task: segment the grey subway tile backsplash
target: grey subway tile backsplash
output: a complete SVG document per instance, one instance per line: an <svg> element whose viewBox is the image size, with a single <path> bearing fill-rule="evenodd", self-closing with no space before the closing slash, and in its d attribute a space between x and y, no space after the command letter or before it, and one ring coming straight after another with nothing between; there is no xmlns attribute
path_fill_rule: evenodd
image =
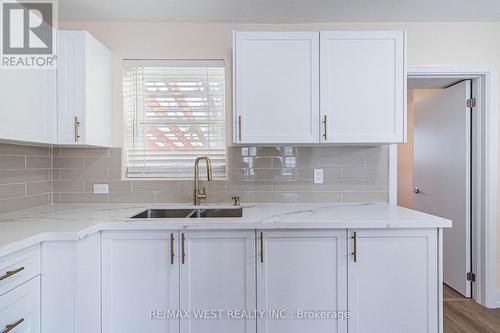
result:
<svg viewBox="0 0 500 333"><path fill-rule="evenodd" d="M41 194L46 193L50 193L52 190L50 181L46 181L48 182L39 182L27 183L26 186L26 194L29 195Z"/></svg>
<svg viewBox="0 0 500 333"><path fill-rule="evenodd" d="M341 202L388 201L389 178L389 146L357 147L298 147L292 146L260 147L246 146L242 147L229 147L227 153L227 179L206 182L203 169L200 173L202 186L207 188L208 196L206 203L231 203L232 195L239 195L243 203L281 202L286 203L313 202ZM122 180L121 148L90 148L58 147L54 148L0 144L0 212L31 207L51 203L192 203L193 179L167 180L138 179ZM314 168L322 168L324 173L324 184L313 184L313 172ZM93 194L93 184L109 184L109 194Z"/></svg>
<svg viewBox="0 0 500 333"><path fill-rule="evenodd" d="M0 185L0 200L5 199L23 197L26 195L26 184L22 183L20 184L8 184Z"/></svg>
<svg viewBox="0 0 500 333"><path fill-rule="evenodd" d="M47 169L51 168L51 157L47 156L27 156L26 159L26 168L31 169Z"/></svg>
<svg viewBox="0 0 500 333"><path fill-rule="evenodd" d="M45 147L19 145L0 143L0 213L35 207L45 205L51 203L52 186L51 181L51 148Z"/></svg>
<svg viewBox="0 0 500 333"><path fill-rule="evenodd" d="M30 196L19 197L0 200L0 212L4 213L24 209L42 206L49 204L51 201L51 196L49 192L41 194Z"/></svg>
<svg viewBox="0 0 500 333"><path fill-rule="evenodd" d="M155 203L155 193L149 192L141 192L129 193L118 192L114 193L109 193L109 202L112 203Z"/></svg>
<svg viewBox="0 0 500 333"><path fill-rule="evenodd" d="M76 168L83 169L84 167L84 159L83 157L71 156L73 157L65 156L54 156L53 159L53 167L56 168L65 168L63 169L72 168Z"/></svg>
<svg viewBox="0 0 500 333"><path fill-rule="evenodd" d="M10 155L21 156L50 156L50 149L52 148L46 147L33 146L25 145L21 145L1 143L0 146L0 156Z"/></svg>
<svg viewBox="0 0 500 333"><path fill-rule="evenodd" d="M26 157L24 156L14 156L4 155L0 160L0 169L13 169L24 168L26 163Z"/></svg>
<svg viewBox="0 0 500 333"><path fill-rule="evenodd" d="M202 169L200 173L202 181L201 187L207 187L208 197L206 203L231 203L232 195L239 195L242 202L254 203L269 202L293 203L298 202L341 202L388 201L388 146L360 147L300 147L288 146L266 147L229 147L227 153L227 179L207 182ZM78 202L81 195L81 202L142 203L188 203L192 202L193 180L154 180L142 179L122 180L121 157L121 149L117 148L108 149L63 148L54 152L62 157L82 159L84 167L74 168L76 160L62 160L58 162L61 181L81 181L83 189L75 193L75 188L58 193L57 189L63 189L63 183L55 186L54 199L63 202ZM324 172L324 184L313 184L313 168L322 168ZM93 184L108 183L110 194L93 194Z"/></svg>

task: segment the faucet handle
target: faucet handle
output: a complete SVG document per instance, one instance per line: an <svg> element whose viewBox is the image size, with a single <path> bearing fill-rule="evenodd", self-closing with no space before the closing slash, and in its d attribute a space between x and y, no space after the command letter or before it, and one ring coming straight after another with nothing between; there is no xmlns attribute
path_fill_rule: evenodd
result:
<svg viewBox="0 0 500 333"><path fill-rule="evenodd" d="M233 205L235 206L239 206L240 204L240 197L238 196L234 196L231 198L233 201Z"/></svg>
<svg viewBox="0 0 500 333"><path fill-rule="evenodd" d="M207 188L203 187L201 192L199 193L203 196L206 196L206 189Z"/></svg>

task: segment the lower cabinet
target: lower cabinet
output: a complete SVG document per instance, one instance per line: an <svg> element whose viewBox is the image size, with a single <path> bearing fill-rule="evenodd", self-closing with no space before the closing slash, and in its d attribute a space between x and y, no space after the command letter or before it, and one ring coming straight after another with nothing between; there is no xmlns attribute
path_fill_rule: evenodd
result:
<svg viewBox="0 0 500 333"><path fill-rule="evenodd" d="M347 332L347 320L337 320L332 317L339 312L347 312L347 265L346 230L317 230L311 231L301 230L299 231L263 231L258 233L257 294L258 309L266 311L266 315L258 320L258 332L273 333L298 333L311 332L320 333ZM330 318L317 319L314 311L319 311Z"/></svg>
<svg viewBox="0 0 500 333"><path fill-rule="evenodd" d="M352 254L348 266L348 294L350 316L349 325L349 333L371 333L375 332L394 333L430 333L439 332L438 257L437 230L404 230L381 230L365 229L363 230L350 230L351 241L348 246Z"/></svg>
<svg viewBox="0 0 500 333"><path fill-rule="evenodd" d="M190 231L181 234L181 253L180 308L184 311L189 311L190 317L181 319L181 333L255 333L255 318L246 318L245 315L255 311L256 302L255 297L256 280L255 271L255 231ZM205 313L199 311L211 311Z"/></svg>
<svg viewBox="0 0 500 333"><path fill-rule="evenodd" d="M131 232L123 231L102 233L102 325L102 333L135 333L139 332L156 333L178 333L179 321L166 319L161 314L169 310L178 311L179 293L179 263L177 253L177 231L164 231Z"/></svg>
<svg viewBox="0 0 500 333"><path fill-rule="evenodd" d="M441 332L438 258L440 254L437 229L370 229L348 230L331 229L327 230L214 230L122 231L102 233L102 333L109 333L288 333L321 332L358 333L432 333Z"/></svg>
<svg viewBox="0 0 500 333"><path fill-rule="evenodd" d="M40 277L38 276L0 296L0 328L1 332L23 333L40 333Z"/></svg>
<svg viewBox="0 0 500 333"><path fill-rule="evenodd" d="M139 332L156 333L176 332L207 333L238 333L255 332L255 319L240 318L236 311L255 310L255 231L190 231L186 232L168 231L146 232L102 232L103 294L103 333L135 333Z"/></svg>

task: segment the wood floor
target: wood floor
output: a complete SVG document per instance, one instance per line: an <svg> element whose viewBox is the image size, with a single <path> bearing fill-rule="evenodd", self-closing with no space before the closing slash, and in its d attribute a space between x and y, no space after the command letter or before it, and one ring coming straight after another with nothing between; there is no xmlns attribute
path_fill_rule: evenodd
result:
<svg viewBox="0 0 500 333"><path fill-rule="evenodd" d="M500 333L500 309L488 309L476 303L470 299L465 298L454 290L444 285L444 290L443 294L444 302L444 333Z"/></svg>

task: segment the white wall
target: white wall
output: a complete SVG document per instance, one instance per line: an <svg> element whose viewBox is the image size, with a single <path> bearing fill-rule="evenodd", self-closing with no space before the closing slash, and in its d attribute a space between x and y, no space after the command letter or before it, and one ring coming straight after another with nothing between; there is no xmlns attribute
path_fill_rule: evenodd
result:
<svg viewBox="0 0 500 333"><path fill-rule="evenodd" d="M407 119L407 142L397 146L397 205L408 208L413 208L413 194L412 190L413 184L413 137L414 139L413 131L413 112L414 108L413 99L413 92L408 92Z"/></svg>
<svg viewBox="0 0 500 333"><path fill-rule="evenodd" d="M64 22L59 25L64 29L86 29L113 50L114 93L114 144L121 147L122 139L121 62L121 58L211 58L224 59L229 70L231 67L231 54L232 30L343 30L406 29L408 33L408 65L492 65L500 69L500 23L344 23L268 25L260 24L203 24L149 23L116 23ZM231 71L227 70L227 100L228 122L231 114ZM497 285L500 290L500 261L497 265ZM500 242L497 242L497 260L500 260ZM497 239L500 239L500 224L497 228Z"/></svg>

